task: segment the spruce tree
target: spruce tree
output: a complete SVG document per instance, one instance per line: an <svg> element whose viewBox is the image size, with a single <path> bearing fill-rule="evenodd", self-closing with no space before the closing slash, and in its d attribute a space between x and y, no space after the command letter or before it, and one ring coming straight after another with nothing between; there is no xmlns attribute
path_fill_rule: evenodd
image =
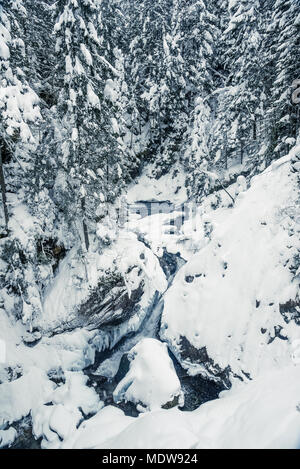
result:
<svg viewBox="0 0 300 469"><path fill-rule="evenodd" d="M109 61L113 54L104 39L103 12L102 8L105 3L92 0L70 0L57 2L57 21L55 25L57 61L60 65L56 72L59 77L63 76L63 84L59 96L57 108L63 130L58 150L59 166L58 178L55 185L57 202L74 229L78 220L82 220L84 238L86 251L89 247L88 222L96 223L96 208L104 201L112 202L119 191L119 183L122 178L120 163L124 154L118 126L114 117L116 110L114 105L104 94L107 81L118 78L118 72Z"/></svg>
<svg viewBox="0 0 300 469"><path fill-rule="evenodd" d="M288 151L295 141L299 127L299 110L297 104L293 102L292 95L295 90L293 85L299 77L300 43L300 3L296 0L276 0L275 2L270 29L274 54L275 70L275 79L271 90L272 100L271 110L275 123L277 141L274 150L276 158L276 153L280 156Z"/></svg>

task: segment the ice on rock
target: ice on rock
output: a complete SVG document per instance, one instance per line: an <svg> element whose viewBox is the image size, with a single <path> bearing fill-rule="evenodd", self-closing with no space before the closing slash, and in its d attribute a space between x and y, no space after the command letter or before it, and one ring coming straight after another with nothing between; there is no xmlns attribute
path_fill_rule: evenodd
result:
<svg viewBox="0 0 300 469"><path fill-rule="evenodd" d="M139 241L134 233L122 232L118 235L114 222L110 220L97 226L97 235L106 246L103 250L89 253L86 257L86 263L79 262L76 249L72 249L60 265L59 273L47 288L43 303L43 313L40 323L43 328L52 328L64 322L79 319L75 309L89 298L91 288L95 288L100 278L107 276L107 269L115 268L117 273L122 275L129 295L143 282L143 295L140 303L141 309L146 309L152 301L156 291L164 292L167 287L167 280L157 258L152 251ZM97 321L101 320L101 315L98 315ZM136 270L141 270L141 276ZM84 325L80 322L79 326Z"/></svg>
<svg viewBox="0 0 300 469"><path fill-rule="evenodd" d="M12 427L11 427L6 430L1 430L0 428L0 449L6 447L10 447L11 445L15 440L17 436L17 431Z"/></svg>
<svg viewBox="0 0 300 469"><path fill-rule="evenodd" d="M115 402L119 402L123 400L132 402L138 405L138 409L142 411L159 409L166 404L183 406L184 401L183 394L181 390L181 386L172 361L168 353L166 344L162 343L155 339L150 338L146 338L141 340L138 344L131 349L127 356L130 363L130 367L128 372L118 385L113 394Z"/></svg>

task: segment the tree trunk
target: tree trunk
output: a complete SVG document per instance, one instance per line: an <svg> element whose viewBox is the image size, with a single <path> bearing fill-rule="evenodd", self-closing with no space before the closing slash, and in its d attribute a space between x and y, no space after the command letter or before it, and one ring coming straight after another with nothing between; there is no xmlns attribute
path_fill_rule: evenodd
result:
<svg viewBox="0 0 300 469"><path fill-rule="evenodd" d="M257 119L255 114L253 122L253 140L257 140Z"/></svg>
<svg viewBox="0 0 300 469"><path fill-rule="evenodd" d="M87 253L89 249L89 242L88 229L84 218L85 208L85 202L84 198L81 199L82 213L83 219L82 221L84 237L85 245Z"/></svg>
<svg viewBox="0 0 300 469"><path fill-rule="evenodd" d="M244 156L244 143L242 138L241 143L240 158L240 163L243 164Z"/></svg>
<svg viewBox="0 0 300 469"><path fill-rule="evenodd" d="M1 146L0 148L0 182L2 198L3 207L5 223L6 232L8 233L8 225L9 219L7 203L6 194L6 189L4 175L3 166L2 155Z"/></svg>
<svg viewBox="0 0 300 469"><path fill-rule="evenodd" d="M228 168L228 164L227 147L227 134L228 133L224 132L223 143L223 151L225 166L226 171Z"/></svg>

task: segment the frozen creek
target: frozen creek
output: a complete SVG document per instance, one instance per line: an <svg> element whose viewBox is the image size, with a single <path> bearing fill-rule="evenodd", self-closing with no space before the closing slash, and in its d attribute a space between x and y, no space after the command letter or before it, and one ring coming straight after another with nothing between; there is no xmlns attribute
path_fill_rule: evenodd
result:
<svg viewBox="0 0 300 469"><path fill-rule="evenodd" d="M10 338L8 356L16 374L0 384L0 405L10 426L3 429L7 438L13 435L13 428L17 428L19 434L12 447L72 447L76 448L155 447L159 444L180 448L184 437L186 447L298 447L300 371L299 307L297 273L299 266L299 226L297 177L290 169L291 154L272 164L266 171L252 179L250 186L236 184L227 188L235 197L234 207L224 191L208 197L172 236L176 226L169 218L177 219L181 213L160 213L131 220L125 237L119 236L102 254L92 249L85 266L81 265L74 250L62 262L44 303L44 328L53 332L30 347L22 343L22 333L16 326L9 326L6 316L0 311L0 329ZM98 291L98 281L113 264L125 281L109 285L102 296ZM85 290L75 286L85 278L84 267L88 270L90 283ZM82 314L71 315L76 305L83 305ZM68 416L70 427L63 425ZM33 439L30 415L33 415Z"/></svg>
<svg viewBox="0 0 300 469"><path fill-rule="evenodd" d="M147 314L138 331L125 337L112 349L96 353L95 363L86 369L85 372L89 377L89 383L95 388L106 405L114 404L113 396L113 392L117 385L127 372L129 367L126 355L136 344L144 338L154 338L159 340L159 334L161 323L161 316L163 309L164 295L156 294L153 302ZM185 403L181 410L193 410L206 401L217 398L218 394L224 387L214 382L201 378L201 376L190 377L173 355L169 350L169 354L173 362L185 396ZM164 257L164 262L165 272L169 272L169 277L168 282L170 286L178 269L184 262L180 257L167 253ZM129 402L117 404L127 415L137 416L138 414L135 406ZM114 370L114 376L102 376L107 369Z"/></svg>
<svg viewBox="0 0 300 469"><path fill-rule="evenodd" d="M139 342L144 338L154 338L159 340L159 334L164 301L164 294L156 292L153 299L141 324L137 331L129 333L110 349L96 351L94 363L82 370L88 378L87 385L96 391L105 406L112 405L121 409L126 415L134 417L139 415L136 405L130 402L114 402L113 393L118 384L128 371L129 367L127 353ZM183 411L196 409L203 403L218 397L224 386L213 381L205 379L200 376L189 376L170 350L169 355L172 360L184 394L184 402ZM11 448L39 449L41 440L36 440L32 433L31 420L28 416L13 425L17 430L18 436ZM186 262L178 255L165 252L161 259L161 264L168 280L168 289L171 285L178 270ZM61 384L59 376L56 383Z"/></svg>

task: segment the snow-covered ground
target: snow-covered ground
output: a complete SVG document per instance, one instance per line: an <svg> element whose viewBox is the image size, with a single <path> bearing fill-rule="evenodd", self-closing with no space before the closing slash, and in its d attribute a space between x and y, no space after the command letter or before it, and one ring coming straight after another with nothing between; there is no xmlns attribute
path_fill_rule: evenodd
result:
<svg viewBox="0 0 300 469"><path fill-rule="evenodd" d="M187 199L187 193L185 187L185 175L181 166L177 165L173 167L171 172L164 175L157 179L153 179L153 165L148 165L145 170L136 183L133 183L129 188L126 194L127 202L130 204L141 201L161 201L163 202L168 201L177 204L184 203Z"/></svg>
<svg viewBox="0 0 300 469"><path fill-rule="evenodd" d="M242 378L249 376L253 378L268 370L289 364L295 341L300 338L300 329L294 320L290 320L281 313L281 307L291 300L296 300L299 286L293 267L299 247L300 220L299 216L297 178L290 170L290 158L283 158L272 165L261 174L252 179L250 188L238 195L232 208L222 207L210 211L203 209L201 220L202 226L206 223L210 228L211 234L203 240L203 247L181 268L165 296L165 304L162 316L161 339L167 341L171 348L191 374L202 373L211 377L218 377L229 365L231 378L237 375ZM192 344L194 356L186 356L186 349ZM201 357L200 350L210 359Z"/></svg>
<svg viewBox="0 0 300 469"><path fill-rule="evenodd" d="M226 190L236 199L234 205L225 190L207 197L201 206L188 209L184 218L170 234L174 219L183 215L181 211L130 219L108 246L99 248L95 239L84 263L80 262L77 251L71 250L60 264L58 272L46 289L42 304L42 312L35 322L41 329L49 331L76 318L76 306L87 298L101 277L111 268L122 276L128 299L142 283L143 292L137 313L107 330L100 325L98 329L77 326L74 331L44 336L30 347L24 344L25 324L13 318L7 297L0 305L0 446L11 444L17 435L11 424L30 414L32 419L34 437L42 439L42 448L169 448L300 447L300 330L295 317L286 312L285 304L296 299L299 288L295 268L299 245L300 226L296 175L290 171L290 155L279 160L253 179L249 189L243 177ZM94 362L96 350L115 346L123 336L136 332L99 366L96 373L112 377L116 371L122 354L129 352L129 369L115 390L115 401L125 399L144 406L138 418L129 417L116 407L104 407L94 389L89 387L82 370ZM180 383L166 349L166 343L191 375L202 374L211 379L231 381L232 388L193 412L181 412L176 405L181 404ZM177 201L172 195L177 191L165 182L151 192L145 175L129 192L132 202L148 199L183 203L186 195L182 193ZM171 253L184 264L170 282L163 270L164 252ZM15 213L15 231L20 230L21 238L30 230L30 219L24 227L19 227ZM175 407L167 410L160 408L176 398ZM160 336L155 338L162 309ZM104 239L103 227L99 227L98 237Z"/></svg>
<svg viewBox="0 0 300 469"><path fill-rule="evenodd" d="M100 411L97 415L82 424L74 434L63 443L62 447L67 448L152 449L201 448L300 448L300 366L292 366L280 370L267 373L256 381L246 384L242 384L222 394L219 399L204 404L192 412L182 412L178 409L162 410L142 414L136 419L125 416L123 412L109 406Z"/></svg>

